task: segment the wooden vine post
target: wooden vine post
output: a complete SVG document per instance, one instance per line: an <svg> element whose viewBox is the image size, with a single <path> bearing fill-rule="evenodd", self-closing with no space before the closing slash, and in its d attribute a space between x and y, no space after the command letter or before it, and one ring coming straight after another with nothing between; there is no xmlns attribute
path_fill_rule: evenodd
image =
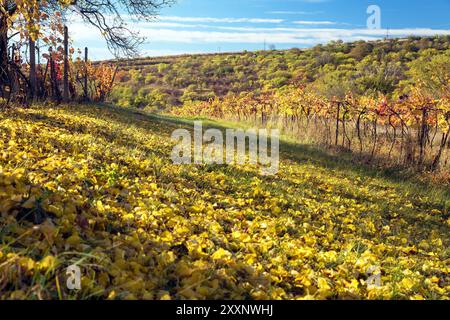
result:
<svg viewBox="0 0 450 320"><path fill-rule="evenodd" d="M13 72L11 72L10 81L11 85L10 94L12 95L18 92L19 90L19 84L17 81L17 74ZM19 51L16 47L16 46L14 43L11 48L11 60L14 65L19 61L20 61L17 55L17 51Z"/></svg>
<svg viewBox="0 0 450 320"><path fill-rule="evenodd" d="M58 86L57 79L57 74L55 62L53 56L53 49L51 46L49 49L49 57L50 75L50 79L52 95L54 100L58 102L61 102L61 94Z"/></svg>
<svg viewBox="0 0 450 320"><path fill-rule="evenodd" d="M84 96L85 100L87 100L89 99L88 94L88 49L89 48L85 47L84 68Z"/></svg>
<svg viewBox="0 0 450 320"><path fill-rule="evenodd" d="M32 101L36 98L37 94L37 83L36 62L36 45L32 35L30 33L29 38L29 85L30 83L29 95ZM29 13L33 13L33 9L31 9Z"/></svg>
<svg viewBox="0 0 450 320"><path fill-rule="evenodd" d="M337 104L337 108L336 125L335 142L335 146L339 145L338 144L339 138L339 128L340 114L341 104L338 100Z"/></svg>
<svg viewBox="0 0 450 320"><path fill-rule="evenodd" d="M30 58L29 56L30 66L29 76L30 86L30 96L33 101L36 98L37 94L37 83L36 62L36 49L35 42L30 36L29 43L29 50Z"/></svg>
<svg viewBox="0 0 450 320"><path fill-rule="evenodd" d="M64 28L64 65L63 86L63 98L64 102L68 102L69 100L69 86L68 71L69 67L68 54L69 53L68 46L68 29L66 25Z"/></svg>

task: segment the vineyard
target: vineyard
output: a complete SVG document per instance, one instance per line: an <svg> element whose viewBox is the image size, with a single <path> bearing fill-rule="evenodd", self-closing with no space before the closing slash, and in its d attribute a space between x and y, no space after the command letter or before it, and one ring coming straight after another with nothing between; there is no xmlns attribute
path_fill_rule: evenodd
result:
<svg viewBox="0 0 450 320"><path fill-rule="evenodd" d="M267 93L256 96L252 94L226 97L222 99L217 98L208 102L190 103L173 111L174 114L182 116L206 116L212 118L251 123L263 127L278 127L303 141L308 141L328 146L337 146L363 157L370 162L377 157L399 165L412 166L433 171L438 169L449 170L450 130L450 92L447 86L443 99L434 99L419 89L413 89L411 95L404 95L395 100L391 100L384 95L378 98L364 97L355 97L349 93L343 100L329 100L302 89L288 89L274 93Z"/></svg>
<svg viewBox="0 0 450 320"><path fill-rule="evenodd" d="M351 152L355 160L393 169L431 172L445 183L449 183L450 123L450 43L448 37L422 38L408 38L386 41L346 43L336 42L306 50L270 51L138 59L120 63L116 84L111 93L111 100L114 104L128 108L192 117L201 116L238 122L253 126L278 128L297 142L311 143L339 152Z"/></svg>

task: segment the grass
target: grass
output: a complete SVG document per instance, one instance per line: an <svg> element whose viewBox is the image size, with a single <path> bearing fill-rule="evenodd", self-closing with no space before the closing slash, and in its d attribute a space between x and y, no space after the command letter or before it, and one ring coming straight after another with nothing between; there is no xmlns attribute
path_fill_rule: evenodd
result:
<svg viewBox="0 0 450 320"><path fill-rule="evenodd" d="M297 144L284 137L281 142L281 163L277 176L261 176L258 166L200 165L177 166L171 163L170 155L173 145L169 135L177 128L192 128L193 120L148 114L106 105L64 105L56 107L41 106L4 111L0 119L0 298L45 299L373 299L448 299L449 194L446 188L430 184L418 184L416 180L378 171L371 167L354 163L349 155L335 155L307 145ZM82 290L73 292L66 288L66 267L77 263L82 269ZM381 271L382 287L368 288L365 282L374 266ZM236 128L237 124L204 119L203 127Z"/></svg>
<svg viewBox="0 0 450 320"><path fill-rule="evenodd" d="M384 179L393 183L407 193L419 195L427 195L433 198L438 202L442 202L443 206L448 210L450 205L450 190L446 184L442 185L435 183L429 181L422 176L412 171L408 171L404 168L392 167L385 168L363 163L355 159L355 155L350 152L341 152L337 153L312 144L302 143L298 143L295 138L287 134L282 134L280 138L280 149L285 157L298 161L313 161L321 166L328 168L336 168L349 174L354 176L361 175ZM204 128L218 128L224 131L229 128L239 128L244 129L255 128L252 123L212 119L203 116L181 118L176 116L148 114L151 117L160 121L183 125L193 127L195 121L202 121Z"/></svg>

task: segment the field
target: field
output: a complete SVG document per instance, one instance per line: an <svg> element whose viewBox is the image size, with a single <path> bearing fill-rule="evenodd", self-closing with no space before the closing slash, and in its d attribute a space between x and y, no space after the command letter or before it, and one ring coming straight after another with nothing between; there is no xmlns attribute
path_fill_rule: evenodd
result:
<svg viewBox="0 0 450 320"><path fill-rule="evenodd" d="M192 119L153 115L138 110L93 104L84 105L36 106L6 110L0 114L0 298L59 299L374 299L448 299L450 292L449 264L450 196L447 188L384 172L353 162L350 155L335 155L310 145L300 145L286 138L281 141L280 170L276 176L261 176L257 166L197 165L178 166L171 163L170 155L174 142L169 138L175 128L192 128ZM69 291L65 286L66 268L75 263L82 267L82 287L81 291ZM223 129L230 123L207 121L208 126ZM370 279L379 275L379 284L371 285Z"/></svg>

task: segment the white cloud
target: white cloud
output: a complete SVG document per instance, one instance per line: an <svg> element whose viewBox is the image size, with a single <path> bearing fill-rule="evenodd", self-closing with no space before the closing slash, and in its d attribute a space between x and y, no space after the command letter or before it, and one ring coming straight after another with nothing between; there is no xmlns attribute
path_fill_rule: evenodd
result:
<svg viewBox="0 0 450 320"><path fill-rule="evenodd" d="M285 11L282 10L278 11L269 11L265 13L269 14L273 14L288 15L313 15L323 13L322 11Z"/></svg>
<svg viewBox="0 0 450 320"><path fill-rule="evenodd" d="M305 29L298 29L288 32L248 32L231 32L174 30L157 28L141 30L143 35L149 38L153 42L203 43L261 43L265 41L276 44L290 44L309 45L319 43L325 43L334 40L354 41L357 40L371 40L385 37L387 30L351 29L327 29L323 28ZM420 35L424 36L445 35L450 34L450 30L418 29L394 29L389 31L391 36L399 36Z"/></svg>
<svg viewBox="0 0 450 320"><path fill-rule="evenodd" d="M177 50L163 49L159 50L155 49L145 49L141 51L141 55L144 56L164 56L181 55L186 53L185 51L181 50ZM199 54L206 53L205 51L201 50L197 50L195 51L191 51L188 53L193 54Z"/></svg>
<svg viewBox="0 0 450 320"><path fill-rule="evenodd" d="M188 22L212 23L280 23L285 21L282 19L275 19L253 18L223 18L201 17L190 17L168 16L160 16L158 19L162 21Z"/></svg>
<svg viewBox="0 0 450 320"><path fill-rule="evenodd" d="M293 22L294 24L305 25L333 25L337 24L337 23L330 21L308 21L303 20L299 21L295 21Z"/></svg>
<svg viewBox="0 0 450 320"><path fill-rule="evenodd" d="M151 44L158 43L160 47L170 43L171 47L177 44L198 44L201 52L203 44L232 44L260 44L264 42L275 44L289 44L299 46L310 46L320 43L326 43L333 40L353 41L360 40L374 40L386 37L386 29L372 30L364 28L345 28L341 23L339 28L332 28L328 26L331 21L309 21L303 24L298 23L289 27L273 26L275 27L239 26L231 25L227 26L215 24L209 20L197 20L181 21L130 22L133 31L138 31L149 40ZM91 56L95 59L100 59L109 56L105 44L99 31L75 19L70 23L70 30L75 46L82 47L86 46L90 47ZM403 29L390 29L389 34L393 37L405 37L411 35L423 36L450 35L450 29L408 28ZM191 50L187 51L179 50L155 50L142 52L146 55L159 55L172 54L195 53ZM221 22L228 18L218 18Z"/></svg>

